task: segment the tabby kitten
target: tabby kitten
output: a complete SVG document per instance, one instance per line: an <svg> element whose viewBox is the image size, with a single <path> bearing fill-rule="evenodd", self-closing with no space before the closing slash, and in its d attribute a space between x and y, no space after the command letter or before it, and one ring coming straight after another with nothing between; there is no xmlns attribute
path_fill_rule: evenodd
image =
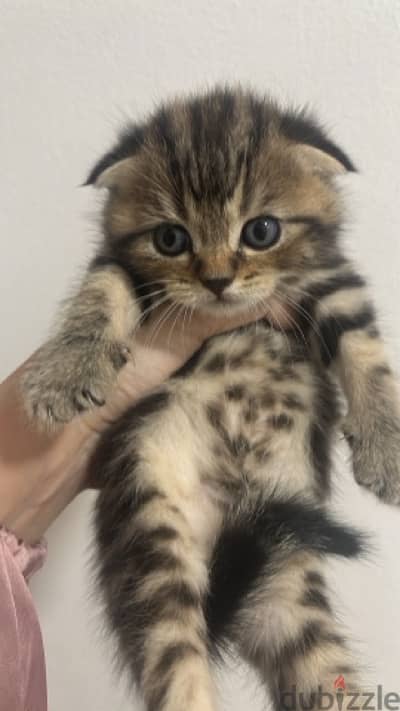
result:
<svg viewBox="0 0 400 711"><path fill-rule="evenodd" d="M96 475L102 484L96 507L99 580L111 628L118 638L121 661L141 688L148 711L210 711L216 708L209 662L221 648L232 648L255 667L271 693L276 710L295 702L295 707L319 708L318 691L333 692L335 677L344 674L348 690L360 687L356 662L337 626L325 585L324 564L328 555L356 556L363 546L357 532L334 521L328 510L331 444L336 430L338 410L333 374L337 375L349 403L345 425L357 481L390 503L400 503L400 419L394 379L387 363L364 280L344 256L338 241L343 212L336 177L355 167L307 113L282 110L273 102L243 90L218 89L166 104L143 123L126 129L113 149L93 168L87 183L108 189L102 249L93 261L78 293L68 303L55 333L34 358L22 386L30 415L46 425L68 421L82 410L101 405L130 352L135 358L134 331L142 313L163 299L186 310L249 309L260 303L289 305L298 315L291 332L284 334L263 321L211 339L188 364L155 393L130 409L104 436L95 458Z"/></svg>

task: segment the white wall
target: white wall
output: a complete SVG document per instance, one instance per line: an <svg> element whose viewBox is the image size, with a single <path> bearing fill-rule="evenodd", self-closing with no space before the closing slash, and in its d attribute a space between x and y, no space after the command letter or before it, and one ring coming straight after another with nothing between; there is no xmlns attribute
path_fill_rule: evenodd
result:
<svg viewBox="0 0 400 711"><path fill-rule="evenodd" d="M139 115L161 97L218 80L241 79L295 102L310 102L353 156L362 174L347 180L352 191L353 223L348 235L351 248L371 278L397 365L400 359L398 306L400 253L399 227L400 103L400 0L112 0L2 0L0 15L0 172L2 204L0 214L0 298L1 330L0 378L14 368L43 339L56 303L90 250L95 230L92 218L96 203L90 189L77 188L95 158L108 147L122 117ZM127 711L133 707L111 676L108 651L99 638L100 622L89 599L90 586L86 566L89 540L90 495L84 495L65 513L49 533L50 561L33 585L46 641L51 711ZM398 550L400 513L381 506L355 488L343 460L339 457L338 507L352 519L375 531L379 554L373 564L335 564L333 580L342 601L339 608L372 667L371 680L393 691L400 690L400 573ZM224 682L223 709L262 709L262 696L245 676L232 671Z"/></svg>

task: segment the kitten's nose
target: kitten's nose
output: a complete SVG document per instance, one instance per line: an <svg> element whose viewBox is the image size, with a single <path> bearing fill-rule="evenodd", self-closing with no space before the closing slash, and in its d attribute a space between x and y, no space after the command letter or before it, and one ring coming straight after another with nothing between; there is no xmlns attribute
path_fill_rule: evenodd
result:
<svg viewBox="0 0 400 711"><path fill-rule="evenodd" d="M232 283L234 277L224 277L220 278L203 279L202 282L204 286L215 294L215 295L220 296L225 289Z"/></svg>

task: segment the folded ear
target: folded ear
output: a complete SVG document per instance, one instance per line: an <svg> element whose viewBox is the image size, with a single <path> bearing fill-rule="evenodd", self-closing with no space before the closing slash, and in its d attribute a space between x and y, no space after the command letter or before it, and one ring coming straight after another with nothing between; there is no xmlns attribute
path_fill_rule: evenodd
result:
<svg viewBox="0 0 400 711"><path fill-rule="evenodd" d="M135 157L130 157L121 159L112 152L105 155L94 167L90 173L84 185L92 185L97 188L101 188L114 189L123 186L135 172Z"/></svg>
<svg viewBox="0 0 400 711"><path fill-rule="evenodd" d="M297 161L302 165L305 170L327 176L332 176L345 173L349 170L343 163L336 158L320 149L310 145L304 144L296 144L292 146L291 151Z"/></svg>
<svg viewBox="0 0 400 711"><path fill-rule="evenodd" d="M116 143L113 148L100 159L93 167L84 185L94 185L95 187L112 189L123 186L127 178L129 178L135 170L136 156L140 148L143 145L144 133L143 125L134 123L136 124L129 124L123 128Z"/></svg>
<svg viewBox="0 0 400 711"><path fill-rule="evenodd" d="M280 130L289 141L294 155L302 164L304 168L324 175L331 176L347 172L355 172L356 168L346 153L332 141L324 129L312 115L305 108L298 111L287 111L280 118Z"/></svg>

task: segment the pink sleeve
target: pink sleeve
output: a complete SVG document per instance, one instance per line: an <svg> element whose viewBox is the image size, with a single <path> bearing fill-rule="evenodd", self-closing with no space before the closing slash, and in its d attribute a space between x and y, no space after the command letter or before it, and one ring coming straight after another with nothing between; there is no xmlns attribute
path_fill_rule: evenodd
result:
<svg viewBox="0 0 400 711"><path fill-rule="evenodd" d="M0 711L47 711L45 663L43 645L40 628L33 601L27 583L29 578L43 563L46 553L46 547L41 543L30 547L20 541L11 533L0 527Z"/></svg>

